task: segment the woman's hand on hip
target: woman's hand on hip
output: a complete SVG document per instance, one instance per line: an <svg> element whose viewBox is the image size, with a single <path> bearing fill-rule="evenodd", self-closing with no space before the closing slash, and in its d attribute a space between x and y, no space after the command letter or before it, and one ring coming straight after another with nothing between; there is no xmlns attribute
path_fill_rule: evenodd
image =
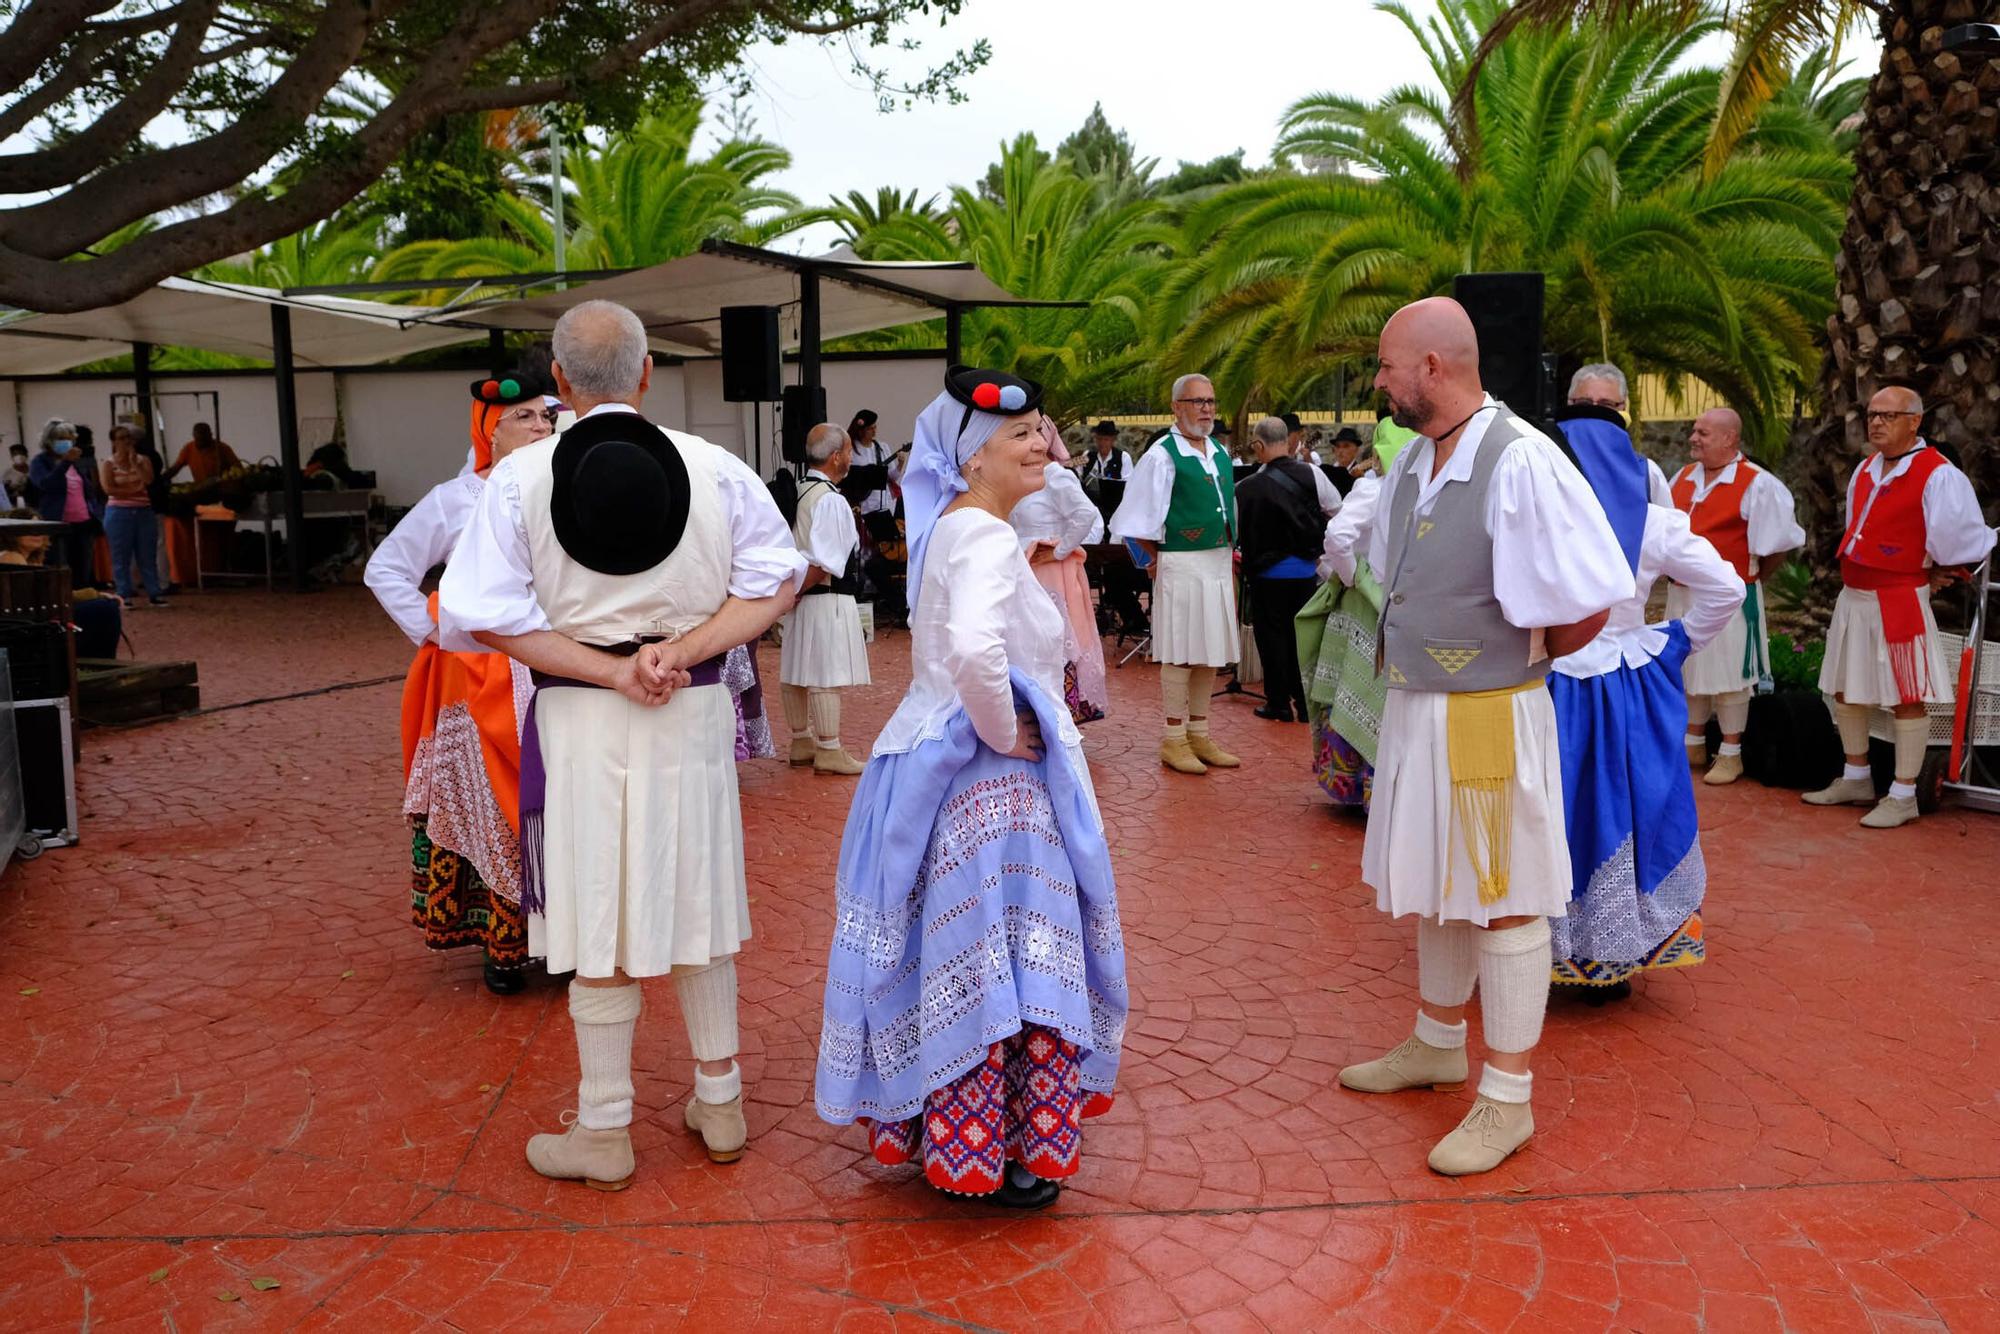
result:
<svg viewBox="0 0 2000 1334"><path fill-rule="evenodd" d="M1044 745L1037 718L1032 712L1017 712L1017 731L1015 744L1012 749L1004 753L1004 757L1024 760L1038 764L1044 757Z"/></svg>

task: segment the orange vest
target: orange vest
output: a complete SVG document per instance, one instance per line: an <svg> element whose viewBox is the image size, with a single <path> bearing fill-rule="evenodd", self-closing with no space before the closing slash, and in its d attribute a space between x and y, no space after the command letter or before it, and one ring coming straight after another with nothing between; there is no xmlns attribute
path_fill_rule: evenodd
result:
<svg viewBox="0 0 2000 1334"><path fill-rule="evenodd" d="M1690 515L1691 531L1707 540L1747 583L1753 581L1748 535L1748 522L1742 517L1743 501L1749 487L1761 470L1739 455L1735 462L1735 475L1730 481L1717 484L1699 501L1695 501L1695 464L1689 464L1676 475L1670 487L1675 507Z"/></svg>
<svg viewBox="0 0 2000 1334"><path fill-rule="evenodd" d="M1857 472L1848 519L1841 546L1843 584L1863 590L1896 587L1917 587L1927 583L1927 531L1922 499L1930 476L1948 461L1936 448L1925 446L1916 450L1906 469L1878 487L1865 460ZM1855 542L1858 527L1863 540Z"/></svg>

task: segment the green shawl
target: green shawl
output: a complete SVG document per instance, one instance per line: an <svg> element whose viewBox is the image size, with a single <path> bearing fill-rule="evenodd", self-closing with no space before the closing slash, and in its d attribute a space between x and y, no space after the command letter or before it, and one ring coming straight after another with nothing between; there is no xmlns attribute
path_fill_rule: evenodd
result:
<svg viewBox="0 0 2000 1334"><path fill-rule="evenodd" d="M1357 566L1355 587L1346 587L1336 578L1324 582L1294 620L1301 675L1310 706L1329 711L1328 724L1373 766L1375 760L1387 685L1375 670L1374 655L1383 591L1364 560Z"/></svg>

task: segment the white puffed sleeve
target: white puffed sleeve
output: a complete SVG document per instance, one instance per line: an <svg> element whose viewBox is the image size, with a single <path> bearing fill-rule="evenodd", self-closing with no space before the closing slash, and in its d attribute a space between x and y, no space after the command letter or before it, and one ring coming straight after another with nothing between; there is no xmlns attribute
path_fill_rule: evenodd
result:
<svg viewBox="0 0 2000 1334"><path fill-rule="evenodd" d="M797 549L789 529L763 481L741 459L716 447L717 475L723 506L731 534L733 551L729 595L751 601L776 595L787 580L802 585L808 567L806 559Z"/></svg>
<svg viewBox="0 0 2000 1334"><path fill-rule="evenodd" d="M1670 483L1659 465L1649 457L1645 459L1648 477L1648 494L1649 504L1669 508L1675 508Z"/></svg>
<svg viewBox="0 0 2000 1334"><path fill-rule="evenodd" d="M1690 517L1677 509L1654 507L1648 510L1646 541L1653 551L1647 567L1657 566L1658 571L1688 589L1692 602L1680 620L1693 648L1698 650L1713 640L1742 609L1746 593L1743 580L1707 539L1692 533Z"/></svg>
<svg viewBox="0 0 2000 1334"><path fill-rule="evenodd" d="M1343 504L1327 523L1319 572L1321 578L1338 578L1344 585L1353 586L1362 546L1370 539L1382 486L1382 479L1372 474L1356 478Z"/></svg>
<svg viewBox="0 0 2000 1334"><path fill-rule="evenodd" d="M1617 605L1632 595L1632 571L1598 501L1581 473L1554 444L1537 435L1523 435L1494 468L1487 503L1487 524L1492 543L1495 595L1508 622L1523 630L1568 625Z"/></svg>
<svg viewBox="0 0 2000 1334"><path fill-rule="evenodd" d="M1314 463L1309 466L1314 482L1318 504L1322 514L1331 517L1341 509L1343 502L1338 490L1327 476L1320 465Z"/></svg>
<svg viewBox="0 0 2000 1334"><path fill-rule="evenodd" d="M836 576L846 573L852 555L859 542L852 509L838 492L830 490L821 494L814 504L808 534L807 556L811 563Z"/></svg>
<svg viewBox="0 0 2000 1334"><path fill-rule="evenodd" d="M1045 468L1046 490L1057 518L1058 531L1054 554L1057 559L1064 559L1091 540L1093 531L1101 522L1101 517L1083 490L1079 481L1068 469L1058 464L1050 464Z"/></svg>
<svg viewBox="0 0 2000 1334"><path fill-rule="evenodd" d="M1111 518L1110 530L1114 537L1156 541L1162 540L1175 477L1171 439L1154 444L1132 467L1122 502Z"/></svg>
<svg viewBox="0 0 2000 1334"><path fill-rule="evenodd" d="M451 554L483 484L476 479L456 478L430 490L394 527L372 553L364 571L364 582L411 643L420 646L436 636L437 628L430 615L428 598L420 586L430 570L444 562Z"/></svg>
<svg viewBox="0 0 2000 1334"><path fill-rule="evenodd" d="M1927 552L1934 563L1941 566L1972 565L1983 559L1995 543L1995 532L1985 522L1969 478L1958 468L1947 463L1933 472L1927 481L1923 497Z"/></svg>
<svg viewBox="0 0 2000 1334"><path fill-rule="evenodd" d="M486 486L449 561L439 587L439 645L445 649L462 652L489 651L471 635L480 631L514 637L552 628L533 593L530 549L522 521L519 482L510 458L501 460L489 473Z"/></svg>
<svg viewBox="0 0 2000 1334"><path fill-rule="evenodd" d="M1020 557L1012 529L1003 525L980 523L949 550L942 573L950 607L945 626L946 646L944 666L981 741L998 753L1013 750L1017 740L1017 726L1005 639L1008 601L1014 589L1009 573Z"/></svg>
<svg viewBox="0 0 2000 1334"><path fill-rule="evenodd" d="M1806 536L1796 517L1794 500L1788 488L1770 472L1760 469L1745 491L1740 515L1748 525L1747 537L1750 553L1761 560L1803 546Z"/></svg>

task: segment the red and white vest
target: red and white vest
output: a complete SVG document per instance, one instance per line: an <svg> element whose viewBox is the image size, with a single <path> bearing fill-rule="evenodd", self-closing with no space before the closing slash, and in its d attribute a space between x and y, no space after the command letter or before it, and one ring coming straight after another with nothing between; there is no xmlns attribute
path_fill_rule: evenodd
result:
<svg viewBox="0 0 2000 1334"><path fill-rule="evenodd" d="M1690 517L1691 531L1707 540L1747 583L1753 581L1748 521L1742 517L1744 499L1751 484L1761 470L1740 455L1734 460L1735 474L1729 481L1716 484L1701 500L1695 500L1697 464L1688 464L1672 479L1671 492L1675 506Z"/></svg>
<svg viewBox="0 0 2000 1334"><path fill-rule="evenodd" d="M1901 472L1879 485L1865 460L1854 479L1847 526L1840 546L1843 584L1858 589L1917 587L1926 583L1927 533L1922 501L1930 476L1948 461L1936 448L1919 446Z"/></svg>

